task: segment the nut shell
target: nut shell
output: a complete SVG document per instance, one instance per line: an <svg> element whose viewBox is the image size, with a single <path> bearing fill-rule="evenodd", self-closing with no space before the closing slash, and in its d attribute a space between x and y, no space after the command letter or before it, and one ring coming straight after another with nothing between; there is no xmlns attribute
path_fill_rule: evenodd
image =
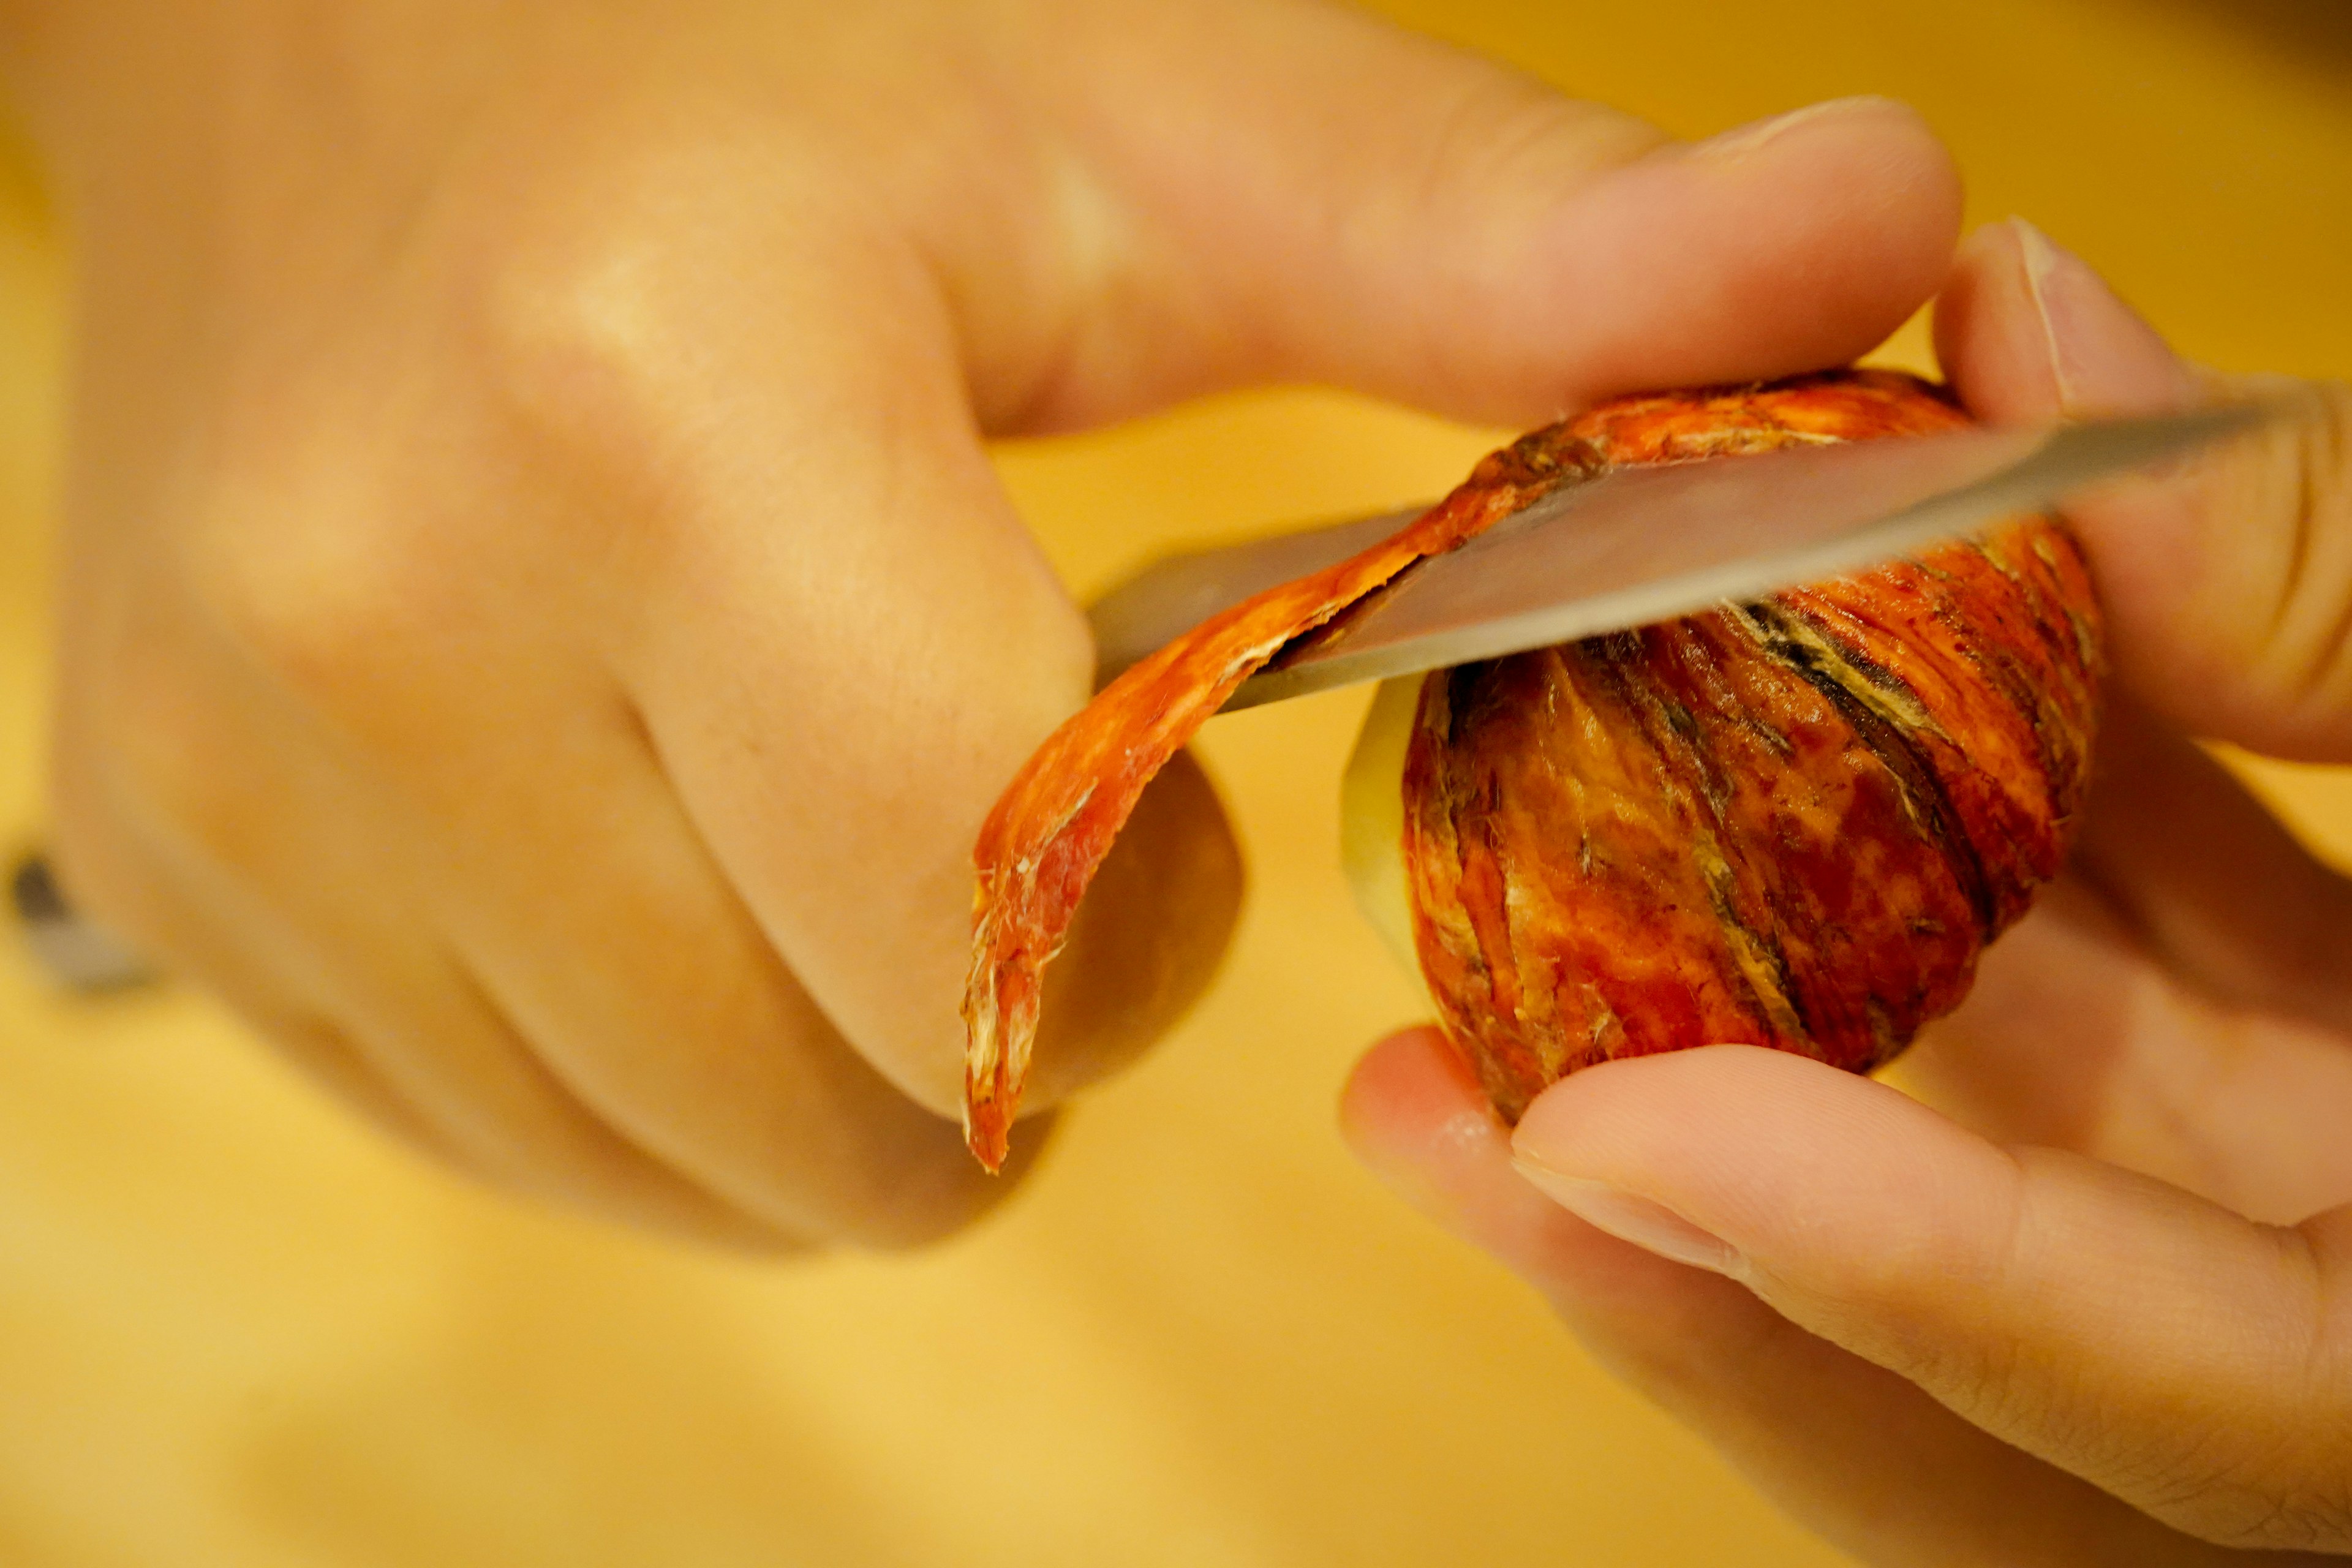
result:
<svg viewBox="0 0 2352 1568"><path fill-rule="evenodd" d="M2097 606L2079 550L2060 525L2036 517L1895 564L1671 623L1434 673L1424 682L1404 765L1404 853L1416 952L1445 1029L1507 1119L1568 1071L1613 1058L1734 1041L1788 1048L1857 1071L1880 1065L1967 994L1978 955L2059 868L2087 780L2100 664ZM1756 387L1625 399L1556 427L1612 468L1955 427L1965 419L1927 384L1885 373L1846 372Z"/></svg>

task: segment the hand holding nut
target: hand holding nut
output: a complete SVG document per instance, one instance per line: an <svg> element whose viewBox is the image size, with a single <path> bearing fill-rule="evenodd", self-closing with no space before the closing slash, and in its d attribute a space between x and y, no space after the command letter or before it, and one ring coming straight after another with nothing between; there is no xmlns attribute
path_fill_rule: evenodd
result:
<svg viewBox="0 0 2352 1568"><path fill-rule="evenodd" d="M1600 1065L1548 1089L1508 1131L1457 1061L1426 1031L1395 1037L1367 1057L1349 1088L1344 1120L1359 1152L1435 1216L1528 1276L1603 1359L1713 1441L1796 1515L1865 1562L1892 1564L2276 1563L2352 1548L2352 884L2304 852L2188 735L2307 760L2352 760L2352 390L2314 388L2317 414L2299 428L2242 443L2069 512L2104 598L2114 680L2074 860L2037 910L1985 958L1976 993L1897 1071L1917 1098L1789 1054L1728 1045ZM1938 310L1938 352L1969 408L1988 420L2168 410L2236 389L2186 367L2077 260L2021 225L1978 235Z"/></svg>

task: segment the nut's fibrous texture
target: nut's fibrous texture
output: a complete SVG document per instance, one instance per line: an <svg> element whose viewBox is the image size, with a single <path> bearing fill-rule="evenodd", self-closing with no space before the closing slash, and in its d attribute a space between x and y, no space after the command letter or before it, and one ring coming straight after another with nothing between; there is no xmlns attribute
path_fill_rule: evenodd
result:
<svg viewBox="0 0 2352 1568"><path fill-rule="evenodd" d="M2061 526L2034 517L1903 562L1674 622L1434 673L1423 684L1404 763L1404 858L1414 946L1444 1025L1507 1120L1563 1074L1612 1058L1719 1043L1770 1045L1860 1071L1885 1062L1967 994L1978 955L2057 870L2086 784L2100 666L2097 607L2078 548ZM1926 384L1885 373L1843 373L1759 387L1629 399L1568 422L1608 468L1956 427L1964 418Z"/></svg>
<svg viewBox="0 0 2352 1568"><path fill-rule="evenodd" d="M1598 462L1589 443L1552 426L1485 458L1464 485L1397 534L1337 565L1274 588L1216 616L1128 669L1051 735L1014 778L984 823L973 855L978 874L973 956L961 1010L967 1027L965 1134L973 1153L992 1172L1003 1159L1037 1027L1042 973L1065 942L1078 900L1148 784L1239 685L1289 643L1371 592L1417 560L1450 550L1565 482L1588 476Z"/></svg>

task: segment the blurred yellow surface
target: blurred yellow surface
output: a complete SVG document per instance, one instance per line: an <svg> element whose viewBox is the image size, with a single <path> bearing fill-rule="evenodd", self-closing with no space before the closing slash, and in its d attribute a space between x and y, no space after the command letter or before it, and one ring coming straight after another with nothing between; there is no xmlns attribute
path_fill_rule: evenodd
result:
<svg viewBox="0 0 2352 1568"><path fill-rule="evenodd" d="M26 1565L1181 1563L1812 1564L1837 1559L1774 1515L1698 1446L1602 1378L1511 1279L1425 1228L1356 1172L1331 1131L1331 1097L1361 1045L1419 1011L1414 991L1349 910L1337 863L1334 788L1363 696L1348 693L1218 721L1202 747L1238 819L1254 879L1244 928L1218 989L1160 1054L1076 1113L1030 1189L972 1236L918 1257L761 1266L679 1250L512 1205L424 1167L327 1107L201 998L169 992L92 1004L47 992L12 945L0 950L0 1563ZM1960 151L1979 219L2023 211L2104 268L2189 352L2229 367L2352 374L2352 37L2334 0L1820 0L1800 6L1392 2L1381 8L1692 133L1835 93L1882 91L1917 101ZM1328 394L1234 398L1134 429L1005 452L1006 479L1079 591L1164 546L1431 493L1457 478L1486 437ZM0 231L0 847L37 836L45 524L56 465L63 267L36 194L16 175ZM2352 861L2352 789L2338 772L2267 768L2259 779L2315 841Z"/></svg>

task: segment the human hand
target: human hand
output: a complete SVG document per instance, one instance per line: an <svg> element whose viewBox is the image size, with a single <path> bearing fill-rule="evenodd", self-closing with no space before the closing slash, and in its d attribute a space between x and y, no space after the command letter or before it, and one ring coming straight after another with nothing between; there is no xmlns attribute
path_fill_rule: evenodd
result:
<svg viewBox="0 0 2352 1568"><path fill-rule="evenodd" d="M1895 1070L1919 1098L1786 1054L1734 1046L1604 1064L1548 1089L1511 1133L1428 1030L1384 1041L1351 1081L1343 1117L1358 1151L1423 1207L1531 1279L1602 1359L1710 1439L1798 1518L1866 1562L1910 1565L2274 1563L2352 1552L2352 884L2310 858L2186 733L2309 760L2352 760L2352 388L2326 386L2302 426L2240 443L2074 511L2108 610L2113 700L2076 855L2034 913L1985 955L1976 992ZM2081 264L2020 224L1975 236L1937 311L1938 353L1967 404L1990 420L2162 409L2286 385L2228 384L2188 369Z"/></svg>
<svg viewBox="0 0 2352 1568"><path fill-rule="evenodd" d="M1777 374L1866 347L1943 275L1958 216L1948 161L1904 110L1851 103L1704 151L1351 11L1294 0L711 5L61 1L11 7L10 65L82 256L55 782L62 868L81 902L225 995L333 1087L424 1144L492 1179L647 1222L755 1242L912 1240L959 1224L990 1194L955 1131L974 832L1003 780L1089 687L1085 626L992 479L983 437L1085 427L1243 382L1331 381L1472 418L1523 421L1633 385ZM1205 783L1181 768L1155 789L1083 910L1031 1100L1045 1105L1139 1050L1206 981L1235 906L1237 858Z"/></svg>

